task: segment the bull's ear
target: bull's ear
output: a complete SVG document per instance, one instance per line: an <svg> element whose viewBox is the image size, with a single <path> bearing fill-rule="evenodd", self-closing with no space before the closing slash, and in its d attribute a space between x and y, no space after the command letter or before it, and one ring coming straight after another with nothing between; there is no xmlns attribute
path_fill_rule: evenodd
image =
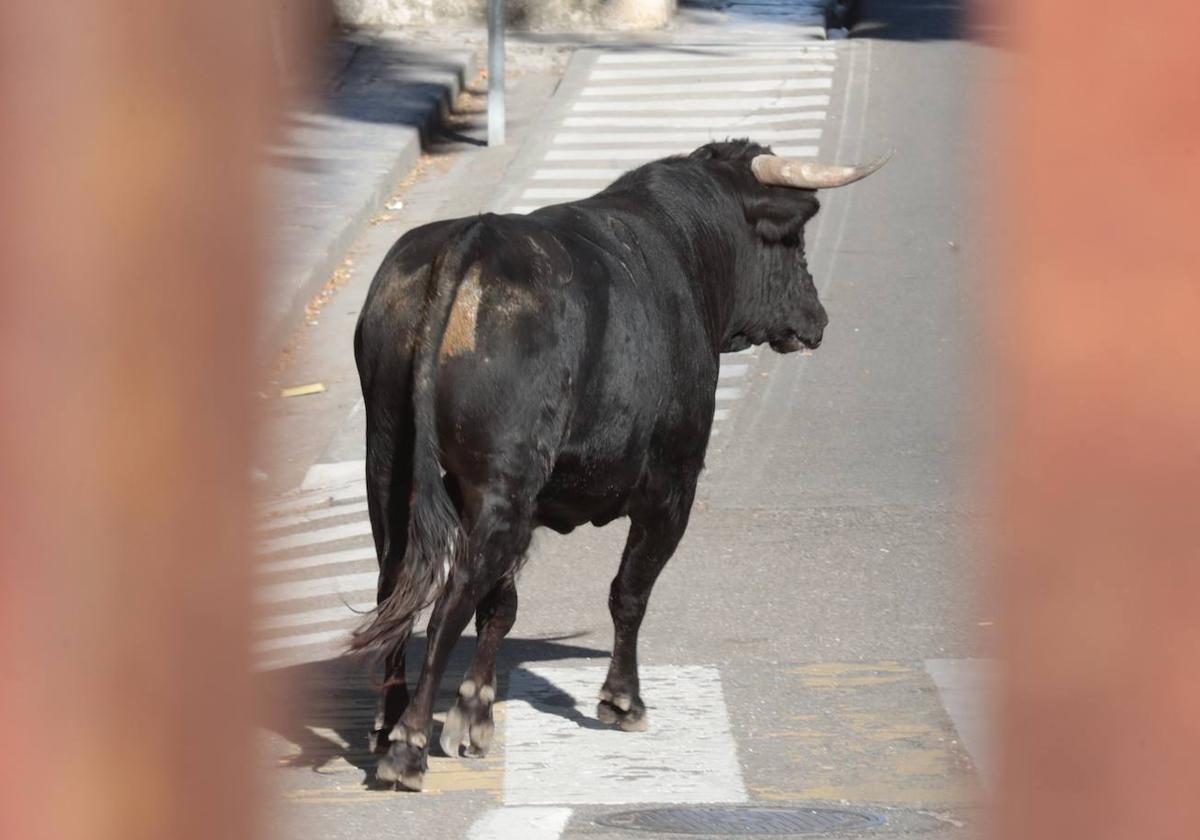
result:
<svg viewBox="0 0 1200 840"><path fill-rule="evenodd" d="M760 195L748 198L745 204L746 219L754 228L757 235L767 242L791 244L801 237L804 224L816 214L819 208L819 203L814 192L793 189L773 188Z"/></svg>

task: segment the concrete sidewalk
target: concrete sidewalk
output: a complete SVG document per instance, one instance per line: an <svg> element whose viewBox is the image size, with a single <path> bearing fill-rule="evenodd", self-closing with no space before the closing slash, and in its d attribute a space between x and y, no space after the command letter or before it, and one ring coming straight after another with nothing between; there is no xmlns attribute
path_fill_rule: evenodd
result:
<svg viewBox="0 0 1200 840"><path fill-rule="evenodd" d="M268 357L283 346L291 332L302 324L305 305L328 279L371 216L380 210L400 179L417 163L423 142L477 70L476 51L470 47L448 48L384 33L342 35L329 46L328 74L316 101L287 115L283 138L268 150L267 185L269 199L267 222L271 237L269 284L265 291L259 343Z"/></svg>

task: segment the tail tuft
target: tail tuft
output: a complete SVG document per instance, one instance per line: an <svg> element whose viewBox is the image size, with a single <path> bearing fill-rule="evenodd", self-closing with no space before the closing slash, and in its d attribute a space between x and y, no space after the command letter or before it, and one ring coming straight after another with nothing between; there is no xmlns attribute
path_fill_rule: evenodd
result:
<svg viewBox="0 0 1200 840"><path fill-rule="evenodd" d="M351 651L366 651L393 647L407 640L419 613L437 599L445 585L449 570L458 564L466 542L459 515L438 478L434 486L415 492L410 519L406 552L400 566L401 572L390 595L372 611L365 623L353 632L350 647Z"/></svg>

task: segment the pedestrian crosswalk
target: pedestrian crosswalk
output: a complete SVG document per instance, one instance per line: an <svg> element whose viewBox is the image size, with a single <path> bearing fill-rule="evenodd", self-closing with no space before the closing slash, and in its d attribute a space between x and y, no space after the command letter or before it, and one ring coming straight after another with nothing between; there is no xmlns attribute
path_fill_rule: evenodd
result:
<svg viewBox="0 0 1200 840"><path fill-rule="evenodd" d="M327 658L345 649L350 631L373 605L377 580L377 561L367 513L363 461L320 465L313 468L300 488L260 508L257 535L254 598L258 612L253 649L257 668L272 669Z"/></svg>
<svg viewBox="0 0 1200 840"><path fill-rule="evenodd" d="M574 813L588 820L615 807L664 803L776 805L838 803L875 811L895 830L905 826L904 811L947 816L961 827L983 795L994 757L986 711L996 663L976 659L771 663L772 692L745 683L763 675L763 664L642 664L641 687L649 704L650 728L634 735L594 723L595 692L606 676L606 665L586 661L519 664L500 673L495 714L496 742L487 759L470 761L431 752L424 790L435 795L470 791L491 807L466 835L477 840L510 840L504 814L553 816L557 832ZM394 791L364 789L363 778L373 761L360 734L370 726L377 687L359 670L340 662L309 678L318 680L319 701L299 713L309 736L293 734L271 742L281 765L304 768L287 798L319 805L396 802ZM438 705L443 708L455 694L455 680L443 681ZM522 837L542 837L523 821ZM918 833L924 835L933 826L917 820Z"/></svg>
<svg viewBox="0 0 1200 840"><path fill-rule="evenodd" d="M659 157L686 153L707 142L743 136L772 145L780 155L817 157L838 51L829 42L799 42L758 47L744 45L652 48L633 51L608 51L595 56L585 82L565 111L557 131L525 190L503 210L526 213L550 203L592 195L628 169Z"/></svg>

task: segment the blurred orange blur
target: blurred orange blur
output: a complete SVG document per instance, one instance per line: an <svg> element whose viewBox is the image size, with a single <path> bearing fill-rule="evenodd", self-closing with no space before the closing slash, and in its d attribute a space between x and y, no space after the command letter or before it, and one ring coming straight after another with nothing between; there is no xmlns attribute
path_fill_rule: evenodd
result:
<svg viewBox="0 0 1200 840"><path fill-rule="evenodd" d="M225 0L203 3L100 0L88 4L6 3L0 9L1 182L0 273L2 280L0 379L5 409L0 432L0 619L4 668L0 729L7 753L0 781L0 836L7 838L234 838L251 836L254 798L251 683L248 667L248 464L253 435L253 384L257 381L251 333L258 285L256 162L274 97L263 7Z"/></svg>
<svg viewBox="0 0 1200 840"><path fill-rule="evenodd" d="M998 216L1007 220L992 248L1001 257L990 278L986 311L992 337L992 377L1001 399L990 456L996 479L992 513L1001 601L1007 613L1006 688L1002 702L1002 759L996 836L1007 838L1193 838L1200 823L1200 621L1200 545L1195 530L1200 504L1200 280L1200 239L1193 230L1200 179L1200 58L1195 43L1200 14L1193 3L1165 2L1138 5L1022 2L1014 8L1021 98L1004 103L1007 148Z"/></svg>

